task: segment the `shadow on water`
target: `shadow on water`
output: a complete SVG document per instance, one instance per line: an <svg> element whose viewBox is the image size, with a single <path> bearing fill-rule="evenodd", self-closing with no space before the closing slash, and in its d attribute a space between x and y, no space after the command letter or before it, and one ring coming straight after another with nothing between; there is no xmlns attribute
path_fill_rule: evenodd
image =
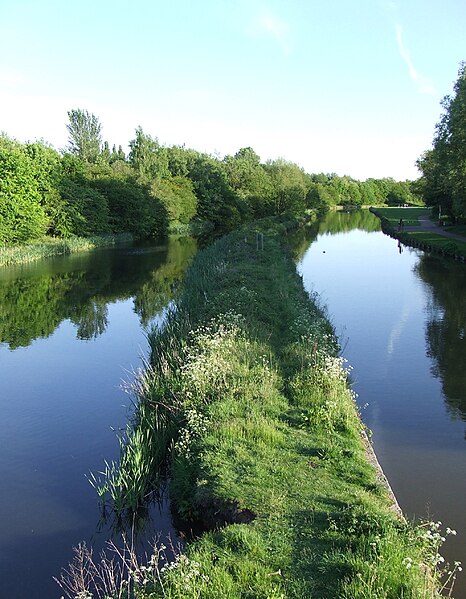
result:
<svg viewBox="0 0 466 599"><path fill-rule="evenodd" d="M423 255L416 267L416 271L420 278L429 289L431 298L427 313L426 328L427 354L432 360L431 373L440 380L447 407L452 417L466 421L466 370L464 366L464 356L466 356L466 268L458 268L457 263L434 256Z"/></svg>

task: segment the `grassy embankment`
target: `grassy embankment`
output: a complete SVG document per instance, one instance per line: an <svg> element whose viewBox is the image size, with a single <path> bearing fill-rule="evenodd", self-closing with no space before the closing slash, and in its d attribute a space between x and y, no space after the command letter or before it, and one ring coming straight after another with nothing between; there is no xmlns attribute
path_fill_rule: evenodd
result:
<svg viewBox="0 0 466 599"><path fill-rule="evenodd" d="M315 300L305 293L293 261L279 241L285 235L280 226L260 224L265 243L253 227L228 235L198 254L188 272L178 309L169 316L166 328L151 336L152 364L138 382L139 407L123 447L120 464L109 465L101 493L109 493L117 510L142 498L159 474L161 464L168 462L172 507L177 519L202 525L206 532L186 545L185 552L163 568L157 565L158 549L151 561L142 568L129 564L128 582L137 598L267 599L290 598L406 598L419 599L437 597L438 579L431 566L438 556L439 536L407 524L393 510L392 500L368 458L363 428L331 327Z"/></svg>
<svg viewBox="0 0 466 599"><path fill-rule="evenodd" d="M0 267L5 266L11 266L33 262L41 259L61 255L91 250L100 247L110 246L125 242L129 242L133 239L132 234L122 234L95 236L86 238L80 237L75 237L67 239L49 238L45 238L25 244L16 246L0 246Z"/></svg>
<svg viewBox="0 0 466 599"><path fill-rule="evenodd" d="M386 234L399 239L407 245L453 257L462 259L466 258L466 242L446 237L433 232L417 231L406 231L400 232L398 229L400 218L402 218L405 227L412 226L419 226L418 216L426 215L427 216L431 214L430 208L372 208L371 211L381 219L382 229ZM463 234L461 225L457 227L445 227L445 231L450 231L459 235Z"/></svg>

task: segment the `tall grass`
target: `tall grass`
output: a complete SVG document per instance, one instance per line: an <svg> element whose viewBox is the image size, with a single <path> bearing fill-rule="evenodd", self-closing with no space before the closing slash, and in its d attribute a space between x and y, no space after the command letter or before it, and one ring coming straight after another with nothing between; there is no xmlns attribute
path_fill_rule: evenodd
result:
<svg viewBox="0 0 466 599"><path fill-rule="evenodd" d="M10 266L28 263L47 258L59 255L65 255L78 252L87 251L100 247L111 246L120 243L132 242L133 238L131 234L124 233L122 234L95 236L87 238L76 237L67 239L47 238L23 245L17 246L0 246L0 267L5 266Z"/></svg>

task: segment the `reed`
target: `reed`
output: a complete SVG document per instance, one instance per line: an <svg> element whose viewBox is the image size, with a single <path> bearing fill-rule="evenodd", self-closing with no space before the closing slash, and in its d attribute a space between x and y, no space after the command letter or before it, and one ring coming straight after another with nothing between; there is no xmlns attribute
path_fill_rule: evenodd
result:
<svg viewBox="0 0 466 599"><path fill-rule="evenodd" d="M130 243L133 239L132 235L124 233L124 234L97 236L86 238L77 237L65 239L47 238L23 245L19 246L0 246L0 267L5 266L11 266L29 263L54 256L63 255L92 250L101 247L111 246L122 243Z"/></svg>

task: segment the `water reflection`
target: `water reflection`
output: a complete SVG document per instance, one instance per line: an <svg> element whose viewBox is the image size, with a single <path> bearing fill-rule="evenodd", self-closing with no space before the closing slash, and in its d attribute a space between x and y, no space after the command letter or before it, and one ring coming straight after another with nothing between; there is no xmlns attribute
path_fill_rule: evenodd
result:
<svg viewBox="0 0 466 599"><path fill-rule="evenodd" d="M441 381L443 392L449 412L454 418L460 418L466 422L466 269L455 262L428 255L423 255L416 268L416 272L429 289L431 300L428 309L426 328L427 354L432 360L431 373Z"/></svg>
<svg viewBox="0 0 466 599"><path fill-rule="evenodd" d="M170 240L169 245L158 247L125 248L106 250L42 262L35 265L0 270L0 303L2 314L0 325L0 343L7 344L11 350L30 345L36 338L47 338L57 329L61 322L68 319L76 326L77 339L88 340L101 336L108 326L108 304L134 297L134 309L143 327L147 327L154 318L173 297L174 288L184 272L187 265L197 249L195 240L188 238Z"/></svg>
<svg viewBox="0 0 466 599"><path fill-rule="evenodd" d="M353 215L331 214L332 224L323 223L320 230L334 230L334 235L321 234L310 246L298 267L307 289L320 293L338 333L348 342L343 353L353 367L354 390L359 394L364 420L373 433L374 449L407 518L433 518L458 531L458 536L448 538L441 552L448 562L461 561L466 564L466 517L464 506L466 491L466 445L464 440L466 391L466 353L465 348L466 302L466 267L456 261L426 255L421 251L401 246L383 233L351 230ZM459 576L454 594L458 599L466 599L464 576ZM333 224L340 219L347 219L340 229Z"/></svg>
<svg viewBox="0 0 466 599"><path fill-rule="evenodd" d="M363 209L354 209L349 211L342 210L329 212L325 218L319 222L319 227L318 232L321 234L334 234L348 232L356 229L368 232L380 231L380 221L370 211Z"/></svg>
<svg viewBox="0 0 466 599"><path fill-rule="evenodd" d="M301 261L309 248L310 244L320 235L334 235L339 233L343 233L357 229L362 231L371 232L380 231L380 220L367 210L359 209L353 209L347 211L339 210L329 212L324 218L317 222L311 224L307 227L296 230L290 237L288 241L292 249L293 258L297 262Z"/></svg>

